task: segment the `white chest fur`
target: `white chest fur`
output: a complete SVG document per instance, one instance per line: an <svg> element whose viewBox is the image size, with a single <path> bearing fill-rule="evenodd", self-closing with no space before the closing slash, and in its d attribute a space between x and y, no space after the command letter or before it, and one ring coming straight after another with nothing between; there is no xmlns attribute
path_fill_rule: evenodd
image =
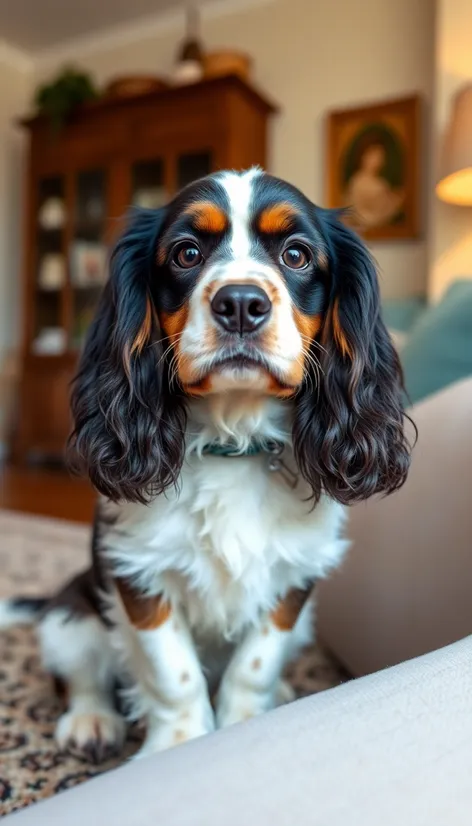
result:
<svg viewBox="0 0 472 826"><path fill-rule="evenodd" d="M172 602L183 605L192 626L202 631L231 637L256 620L262 610L272 608L278 597L292 587L298 587L310 580L324 576L339 563L348 543L340 539L343 518L343 507L323 498L314 510L307 499L308 490L301 481L296 491L291 490L277 473L267 471L267 456L262 454L254 457L237 457L193 456L186 460L180 479L180 489L160 496L147 506L133 504L105 505L105 509L117 517L114 526L107 529L103 537L103 544L117 574L131 578L142 591L150 594L163 592Z"/></svg>

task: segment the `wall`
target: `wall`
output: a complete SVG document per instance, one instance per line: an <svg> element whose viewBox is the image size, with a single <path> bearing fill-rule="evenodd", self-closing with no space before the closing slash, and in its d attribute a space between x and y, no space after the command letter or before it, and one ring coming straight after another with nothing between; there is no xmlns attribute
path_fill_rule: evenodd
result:
<svg viewBox="0 0 472 826"><path fill-rule="evenodd" d="M438 0L436 39L434 129L435 153L435 170L442 138L449 118L451 98L465 83L472 83L472 0ZM433 198L431 206L431 234L429 294L433 300L437 300L452 280L462 277L472 277L472 208L453 206Z"/></svg>
<svg viewBox="0 0 472 826"><path fill-rule="evenodd" d="M315 201L323 202L323 117L327 109L420 91L430 103L433 83L433 0L274 0L237 11L233 2L231 13L206 18L202 30L207 47L232 46L248 50L255 58L255 76L258 83L280 104L282 112L274 126L271 170L299 186ZM36 80L48 77L63 63L71 59L92 71L100 83L114 75L137 71L167 72L171 67L181 30L170 22L159 31L142 27L133 39L118 35L100 40L77 41L68 48L42 55L37 63ZM419 295L425 290L427 267L427 247L424 233L420 240L409 242L377 243L371 247L380 267L384 296Z"/></svg>
<svg viewBox="0 0 472 826"><path fill-rule="evenodd" d="M0 46L0 453L16 368L12 354L20 339L20 271L21 261L22 207L24 143L21 133L13 124L14 119L24 112L28 104L31 86L29 66L13 58Z"/></svg>

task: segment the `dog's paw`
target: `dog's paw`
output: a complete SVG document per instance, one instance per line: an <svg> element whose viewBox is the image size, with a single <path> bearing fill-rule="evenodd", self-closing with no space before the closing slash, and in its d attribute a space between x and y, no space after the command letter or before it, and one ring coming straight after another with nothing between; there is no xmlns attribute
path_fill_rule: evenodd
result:
<svg viewBox="0 0 472 826"><path fill-rule="evenodd" d="M165 721L159 713L149 718L147 735L143 745L132 759L139 759L176 746L188 741L205 735L214 731L215 725L213 712L208 702L201 707L188 707L177 710L171 714L165 714Z"/></svg>
<svg viewBox="0 0 472 826"><path fill-rule="evenodd" d="M192 727L185 724L185 721L176 721L175 724L170 724L161 725L158 730L150 732L147 736L143 745L132 759L140 759L182 744L193 739L195 739L211 732L213 729L201 727Z"/></svg>
<svg viewBox="0 0 472 826"><path fill-rule="evenodd" d="M234 684L223 686L217 699L217 709L216 716L218 728L222 728L242 722L270 710L279 704L276 691L261 691L242 685Z"/></svg>
<svg viewBox="0 0 472 826"><path fill-rule="evenodd" d="M72 709L64 714L59 720L56 730L56 740L60 749L95 764L101 763L119 754L123 746L125 735L125 722L120 715L108 709L99 709L87 712L79 712Z"/></svg>
<svg viewBox="0 0 472 826"><path fill-rule="evenodd" d="M296 699L296 693L293 687L287 680L281 679L278 684L275 695L276 699L275 705L279 706L291 703Z"/></svg>

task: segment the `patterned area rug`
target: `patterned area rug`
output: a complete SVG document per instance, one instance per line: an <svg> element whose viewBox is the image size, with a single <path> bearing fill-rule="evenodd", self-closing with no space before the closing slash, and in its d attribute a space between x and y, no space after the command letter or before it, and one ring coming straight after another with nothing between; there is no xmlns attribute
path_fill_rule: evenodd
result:
<svg viewBox="0 0 472 826"><path fill-rule="evenodd" d="M0 815L4 815L83 782L89 778L113 768L137 750L142 738L137 726L130 730L124 753L119 760L114 759L97 767L57 750L54 741L54 726L61 709L61 702L55 695L52 680L41 669L34 629L17 627L0 632ZM52 593L68 578L88 564L89 528L80 525L0 511L0 598L13 595L43 596ZM318 645L306 651L290 672L288 676L298 696L305 696L339 684L349 677Z"/></svg>

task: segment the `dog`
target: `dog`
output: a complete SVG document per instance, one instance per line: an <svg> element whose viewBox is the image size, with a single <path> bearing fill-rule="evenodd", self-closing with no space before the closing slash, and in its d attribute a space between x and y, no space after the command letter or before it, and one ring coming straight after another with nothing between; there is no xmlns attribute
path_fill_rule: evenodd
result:
<svg viewBox="0 0 472 826"><path fill-rule="evenodd" d="M313 585L339 565L347 549L343 527L347 505L400 488L409 470L410 448L404 430L402 376L398 358L381 317L376 269L363 243L337 212L317 207L292 185L254 168L243 172L221 171L187 186L165 208L135 212L110 257L110 274L84 348L72 392L73 433L69 442L76 467L87 472L100 496L93 533L92 566L42 607L38 626L44 665L65 684L68 707L56 726L59 746L98 762L122 747L126 724L113 699L118 684L125 698L129 717L146 721L146 737L138 756L147 755L257 715L290 698L282 677L285 666L312 637ZM30 617L39 607L12 602L11 616Z"/></svg>

